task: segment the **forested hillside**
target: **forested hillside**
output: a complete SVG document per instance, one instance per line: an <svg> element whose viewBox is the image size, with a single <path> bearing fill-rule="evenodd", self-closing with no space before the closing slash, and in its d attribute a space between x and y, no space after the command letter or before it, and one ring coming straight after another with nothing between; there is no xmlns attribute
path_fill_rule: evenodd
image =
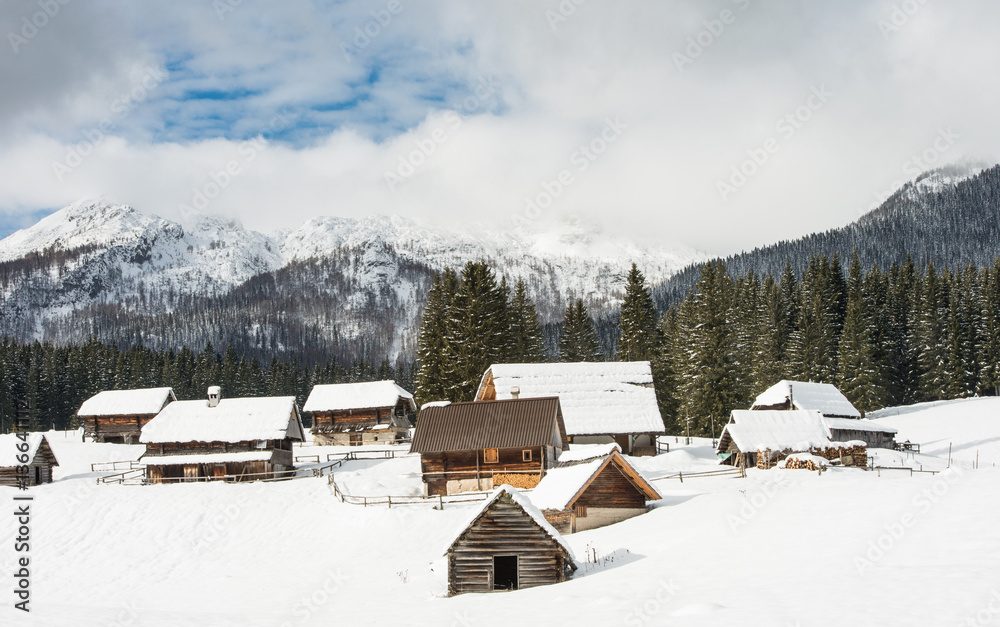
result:
<svg viewBox="0 0 1000 627"><path fill-rule="evenodd" d="M903 264L909 257L920 268L932 261L939 269L960 270L970 263L982 267L991 264L1000 249L1000 165L962 179L966 173L952 168L944 168L930 172L902 187L878 208L845 227L778 243L714 261L721 261L733 276L742 276L752 271L759 276L780 276L787 261L799 277L805 272L813 255L837 255L844 261L856 250L863 268L879 267L886 271L893 263ZM702 263L690 266L654 289L654 296L661 311L683 299L700 278Z"/></svg>
<svg viewBox="0 0 1000 627"><path fill-rule="evenodd" d="M732 409L749 407L755 395L783 378L834 383L863 411L923 401L1000 394L1000 260L985 268L970 264L957 271L937 269L931 262L922 270L911 262L864 271L859 255L852 257L846 274L838 257L811 256L800 280L789 263L778 276L747 273L733 278L722 263L714 262L702 267L696 288L678 305L670 308L660 321L661 345L654 367L661 410L675 432L690 426L692 434L718 433Z"/></svg>

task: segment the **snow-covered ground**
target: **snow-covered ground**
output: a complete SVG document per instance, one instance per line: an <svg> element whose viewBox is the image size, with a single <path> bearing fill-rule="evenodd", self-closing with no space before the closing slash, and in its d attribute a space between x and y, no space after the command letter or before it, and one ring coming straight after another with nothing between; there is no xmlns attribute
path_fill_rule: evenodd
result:
<svg viewBox="0 0 1000 627"><path fill-rule="evenodd" d="M1000 435L1000 424L989 422L990 407L977 401L906 411L889 419L903 437L926 445L909 463L944 470L948 441L967 455L941 474L832 468L822 474L796 470L749 471L748 477L666 477L716 468L710 440L670 439L671 453L633 460L665 496L648 514L611 526L566 537L581 563L575 578L560 585L507 593L445 597L446 566L441 554L475 504L446 504L442 512L428 504L364 507L343 503L333 496L325 478L256 484L96 485L88 463L135 454L128 446L82 444L70 436L53 446L64 465L53 484L32 489L31 553L32 613L13 610L15 524L10 516L0 529L0 625L288 626L307 625L779 625L897 625L1000 624L1000 504L1000 470L985 463L973 471L967 452ZM349 461L336 470L338 484L357 495L419 493L419 457L403 456L394 459ZM975 407L978 428L961 426ZM9 510L16 490L0 488ZM328 447L303 447L297 454L317 452Z"/></svg>
<svg viewBox="0 0 1000 627"><path fill-rule="evenodd" d="M923 403L909 406L889 408L872 413L867 416L898 430L896 439L900 442L909 441L921 444L921 454L941 457L947 459L950 445L952 459L971 464L978 458L980 467L1000 467L1000 397L987 397Z"/></svg>

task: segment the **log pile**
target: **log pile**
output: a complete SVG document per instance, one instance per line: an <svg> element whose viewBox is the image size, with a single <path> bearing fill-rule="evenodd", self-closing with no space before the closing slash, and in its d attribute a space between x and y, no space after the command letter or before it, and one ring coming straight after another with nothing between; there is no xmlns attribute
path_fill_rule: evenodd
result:
<svg viewBox="0 0 1000 627"><path fill-rule="evenodd" d="M778 460L772 456L777 455L768 448L762 451L758 449L757 456L757 462L756 466L758 469L767 470L773 467Z"/></svg>
<svg viewBox="0 0 1000 627"><path fill-rule="evenodd" d="M498 473L493 475L493 486L496 487L506 484L519 489L530 489L536 487L540 481L541 477L537 474L531 473Z"/></svg>
<svg viewBox="0 0 1000 627"><path fill-rule="evenodd" d="M841 460L847 465L864 468L867 464L867 448L864 444L859 443L851 445L831 446L811 449L810 453L828 460Z"/></svg>
<svg viewBox="0 0 1000 627"><path fill-rule="evenodd" d="M785 469L805 469L811 471L823 470L823 466L819 465L813 459L803 459L796 457L790 457L785 462Z"/></svg>

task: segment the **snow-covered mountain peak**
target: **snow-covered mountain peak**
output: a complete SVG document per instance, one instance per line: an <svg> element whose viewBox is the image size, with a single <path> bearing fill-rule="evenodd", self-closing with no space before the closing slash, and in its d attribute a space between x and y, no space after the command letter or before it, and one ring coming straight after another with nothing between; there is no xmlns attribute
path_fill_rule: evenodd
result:
<svg viewBox="0 0 1000 627"><path fill-rule="evenodd" d="M130 206L99 199L78 201L47 216L34 225L16 232L0 241L0 261L7 261L20 258L33 252L54 248L69 250L89 246L107 246L120 242L133 240L152 230L163 229L167 226L166 221L154 215L140 213Z"/></svg>
<svg viewBox="0 0 1000 627"><path fill-rule="evenodd" d="M946 187L950 187L975 176L993 165L985 162L959 161L935 169L929 170L920 175L909 184L914 192L921 193L935 193Z"/></svg>

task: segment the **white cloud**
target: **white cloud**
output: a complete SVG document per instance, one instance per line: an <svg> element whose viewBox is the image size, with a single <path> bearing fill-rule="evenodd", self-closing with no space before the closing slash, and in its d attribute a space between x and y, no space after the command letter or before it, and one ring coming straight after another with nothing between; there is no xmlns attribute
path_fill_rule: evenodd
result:
<svg viewBox="0 0 1000 627"><path fill-rule="evenodd" d="M691 2L582 4L553 30L545 11L558 10L559 2L408 3L350 63L339 47L388 3L347 3L326 14L305 5L269 10L246 2L220 22L212 11L167 7L130 12L120 48L132 62L102 53L86 59L96 78L74 82L59 107L43 105L61 91L45 73L33 69L37 96L1 111L0 129L9 139L0 146L0 206L29 210L101 194L171 217L232 160L242 170L209 207L262 229L289 226L320 213L347 216L387 213L455 220L493 220L505 225L566 168L573 178L545 214L579 213L617 231L689 244L713 252L729 252L840 225L852 220L901 174L908 159L927 147L941 128L953 128L960 138L941 161L969 157L999 160L1000 128L995 120L1000 86L994 68L999 56L991 29L1000 8L984 1L961 7L929 2L886 38L877 23L893 13L893 2L795 5L775 0ZM68 137L101 117L100 103L130 84L126 73L140 62L178 63L186 59L166 83L61 183L53 176L51 162L65 159ZM294 124L320 123L313 141L272 145L251 152L241 139L263 131L278 110L289 110ZM723 201L716 187L769 138L779 139L778 148L747 182ZM608 117L628 127L584 173L570 160L574 151L600 134ZM392 192L384 178L439 129L448 137ZM228 138L196 139L167 127L200 125L220 106L233 115ZM775 125L781 117L805 105L814 87L825 86L833 95L787 138ZM183 101L183 94L191 90L254 91L230 103ZM462 112L481 77L501 82L501 92ZM691 39L708 43L682 73L673 54L686 51ZM360 96L352 110L315 113L307 108ZM458 129L442 116L454 107L464 114ZM734 16L716 36L722 10ZM363 80L373 69L380 76L373 86ZM435 92L444 99L436 105L427 98Z"/></svg>

